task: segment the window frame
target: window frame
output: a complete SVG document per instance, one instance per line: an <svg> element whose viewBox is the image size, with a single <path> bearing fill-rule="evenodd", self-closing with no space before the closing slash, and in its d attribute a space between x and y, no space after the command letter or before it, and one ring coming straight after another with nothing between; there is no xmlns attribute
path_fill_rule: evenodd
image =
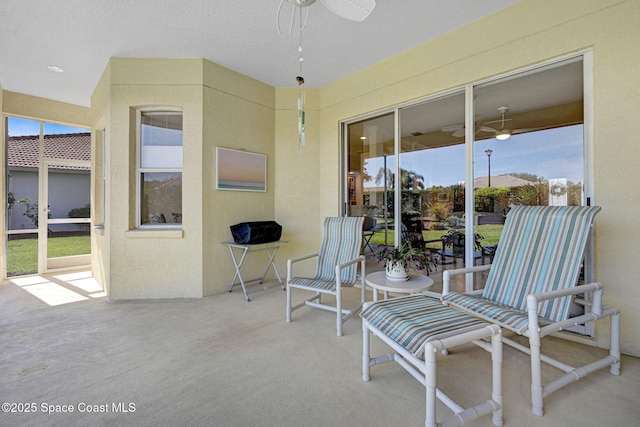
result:
<svg viewBox="0 0 640 427"><path fill-rule="evenodd" d="M177 223L170 222L164 223L142 223L142 187L143 181L141 176L145 173L180 173L181 177L183 176L184 162L184 114L183 109L175 107L163 106L159 107L152 107L138 108L136 111L136 154L135 165L136 183L135 188L136 194L135 198L136 202L135 213L136 228L143 229L156 229L160 228L167 229L182 229L183 222ZM182 140L183 158L181 167L142 167L142 116L147 113L181 115L183 120L182 133L183 131ZM183 188L181 184L181 198L182 196Z"/></svg>

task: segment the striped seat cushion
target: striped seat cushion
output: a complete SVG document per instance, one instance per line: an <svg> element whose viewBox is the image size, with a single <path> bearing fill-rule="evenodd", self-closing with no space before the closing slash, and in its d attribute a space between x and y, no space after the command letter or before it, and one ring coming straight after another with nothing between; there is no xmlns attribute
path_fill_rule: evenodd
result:
<svg viewBox="0 0 640 427"><path fill-rule="evenodd" d="M451 292L443 296L443 300L447 303L466 312L500 326L511 330L519 334L525 333L528 328L528 315L526 310L519 310L507 305L501 304L478 295L472 295L455 292ZM539 318L539 325L542 326L552 323L549 319Z"/></svg>
<svg viewBox="0 0 640 427"><path fill-rule="evenodd" d="M592 222L601 207L571 206L516 206L509 212L482 296L488 300L519 310L526 310L526 299L527 295L572 287L576 285L580 271L581 263ZM541 302L538 312L540 317L558 321L566 319L570 310L571 296Z"/></svg>
<svg viewBox="0 0 640 427"><path fill-rule="evenodd" d="M337 285L335 280L324 280L312 278L296 277L289 281L289 284L299 287L307 288L310 290L317 290L334 291Z"/></svg>
<svg viewBox="0 0 640 427"><path fill-rule="evenodd" d="M443 338L453 336L483 327L486 323L477 318L472 317L460 311L446 306L438 299L421 295L415 295L406 297L398 298L375 302L361 312L360 316L405 349L417 357L421 357L424 350L424 344L435 338Z"/></svg>
<svg viewBox="0 0 640 427"><path fill-rule="evenodd" d="M358 258L360 254L360 248L362 240L362 229L364 217L326 217L323 226L323 240L319 251L317 271L315 279L321 281L333 281L335 287L335 271L336 265ZM355 284L356 280L358 265L354 264L341 270L341 281L342 285L347 286Z"/></svg>

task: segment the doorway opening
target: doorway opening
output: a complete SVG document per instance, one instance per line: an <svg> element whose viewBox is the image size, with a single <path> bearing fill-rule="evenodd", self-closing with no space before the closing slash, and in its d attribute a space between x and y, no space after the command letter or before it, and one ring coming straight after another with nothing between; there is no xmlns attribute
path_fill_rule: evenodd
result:
<svg viewBox="0 0 640 427"><path fill-rule="evenodd" d="M90 234L91 215L90 208L91 186L91 133L87 129L15 117L6 117L6 192L7 196L6 213L6 277L48 273L74 268L86 268L90 266L91 249Z"/></svg>

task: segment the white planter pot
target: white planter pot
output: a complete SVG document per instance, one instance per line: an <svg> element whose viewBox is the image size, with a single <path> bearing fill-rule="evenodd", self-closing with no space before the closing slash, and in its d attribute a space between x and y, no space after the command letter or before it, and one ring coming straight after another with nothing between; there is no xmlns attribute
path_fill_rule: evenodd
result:
<svg viewBox="0 0 640 427"><path fill-rule="evenodd" d="M385 274L388 280L397 281L406 281L409 277L406 270L405 266L400 264L396 264L393 268L390 268L391 263L387 263L385 270Z"/></svg>

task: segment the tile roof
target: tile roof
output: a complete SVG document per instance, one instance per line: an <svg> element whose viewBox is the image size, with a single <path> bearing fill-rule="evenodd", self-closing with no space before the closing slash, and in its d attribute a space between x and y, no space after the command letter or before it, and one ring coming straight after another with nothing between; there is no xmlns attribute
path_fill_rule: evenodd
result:
<svg viewBox="0 0 640 427"><path fill-rule="evenodd" d="M91 133L84 133L45 135L45 157L75 160L91 161ZM38 168L39 140L38 134L28 136L8 136L8 168ZM79 170L89 170L89 167L66 166L53 167L56 169Z"/></svg>

